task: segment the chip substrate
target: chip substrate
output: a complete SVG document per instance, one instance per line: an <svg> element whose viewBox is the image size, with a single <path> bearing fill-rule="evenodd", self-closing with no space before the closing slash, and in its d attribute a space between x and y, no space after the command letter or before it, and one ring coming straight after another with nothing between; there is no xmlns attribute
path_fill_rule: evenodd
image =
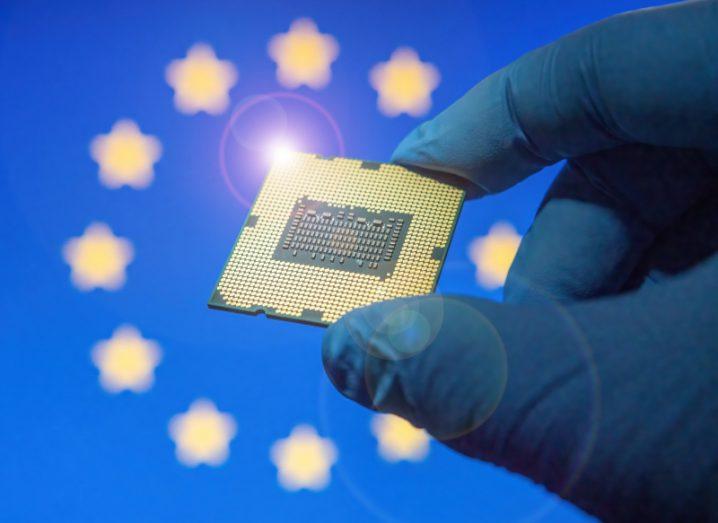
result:
<svg viewBox="0 0 718 523"><path fill-rule="evenodd" d="M465 195L465 189L403 166L294 152L290 157L272 166L236 241L209 302L211 308L254 314L262 312L270 317L328 326L349 310L387 299L431 293L435 288Z"/></svg>

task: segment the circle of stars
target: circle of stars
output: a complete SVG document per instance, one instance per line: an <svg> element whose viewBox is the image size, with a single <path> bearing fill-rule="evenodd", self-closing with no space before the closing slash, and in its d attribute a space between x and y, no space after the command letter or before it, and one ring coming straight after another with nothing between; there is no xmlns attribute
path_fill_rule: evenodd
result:
<svg viewBox="0 0 718 523"><path fill-rule="evenodd" d="M187 412L175 415L169 422L169 433L176 446L175 454L178 460L186 466L194 467L202 463L213 466L218 466L225 462L229 455L229 442L235 437L237 428L233 417L226 413L219 412L216 407L211 401L204 399L198 399L191 404Z"/></svg>
<svg viewBox="0 0 718 523"><path fill-rule="evenodd" d="M219 116L230 105L230 92L240 78L236 67L231 61L219 59L213 48L206 43L196 43L188 49L185 57L171 60L165 70L165 80L173 91L173 102L177 111L190 116L202 112ZM147 189L155 177L155 165L162 157L162 144L157 137L143 133L135 120L121 119L114 123L108 134L99 134L90 142L90 156L99 166L99 182L108 189L130 188ZM300 18L291 23L287 32L274 35L268 42L267 53L276 65L276 80L284 88L293 89L304 86L314 89L326 88L332 77L332 65L339 57L339 45L333 35L322 33L311 19ZM62 256L71 269L70 280L80 290L119 290L126 283L126 272L135 255L131 241L114 235L108 224L96 222L89 225L81 236L69 239L62 248ZM391 118L403 114L415 117L425 114L432 106L431 95L440 83L440 73L434 65L421 61L415 49L403 47L395 50L387 61L377 63L369 72L369 84L377 91L377 109ZM135 326L121 325L109 339L98 341L91 350L91 358L99 373L99 385L109 393L149 391L155 380L155 371L162 358L162 350L157 342L145 338ZM209 399L196 399L185 412L174 415L168 423L169 438L174 442L177 461L188 467L221 465L229 458L231 443L237 432L237 424L233 415L220 411ZM326 488L331 479L331 470L340 455L332 439L321 437L313 426L301 424L294 427L288 436L274 442L268 455L276 467L278 485L289 491L307 490L318 491ZM469 256L476 265L478 282L490 289L502 285L521 238L509 223L496 223L486 236L477 239L470 245ZM430 439L427 432L394 415L374 415L369 426L376 439L378 455L388 462L425 460L429 453Z"/></svg>
<svg viewBox="0 0 718 523"><path fill-rule="evenodd" d="M71 280L76 287L84 292L97 288L108 290L117 290L124 285L126 278L126 267L133 260L134 252L132 245L128 240L115 236L107 224L95 222L89 225L80 237L72 238L65 243L62 253L65 260L71 267Z"/></svg>
<svg viewBox="0 0 718 523"><path fill-rule="evenodd" d="M153 165L160 159L162 148L160 142L156 137L142 134L138 126L134 121L125 119L119 121L114 124L109 134L99 135L92 140L90 148L91 157L99 164L99 178L101 183L108 188L115 189L126 185L136 189L143 189L150 185L154 176Z"/></svg>
<svg viewBox="0 0 718 523"><path fill-rule="evenodd" d="M303 424L295 427L287 438L278 440L272 447L270 453L270 458L277 468L278 483L287 490L292 491L306 489L318 491L323 489L328 485L330 478L330 468L336 462L338 455L336 448L331 440L319 437L315 429L311 426Z"/></svg>
<svg viewBox="0 0 718 523"><path fill-rule="evenodd" d="M469 257L476 267L476 281L485 288L490 290L497 289L504 285L508 272L517 252L521 238L512 225L506 222L496 222L489 230L486 236L477 238L469 245Z"/></svg>
<svg viewBox="0 0 718 523"><path fill-rule="evenodd" d="M319 33L316 24L310 19L303 18L294 21L291 25L288 32L276 35L271 39L268 45L268 54L277 64L277 81L285 87L292 89L304 85L317 89L324 87L328 84L331 78L331 64L337 57L339 53L339 47L333 36Z"/></svg>
<svg viewBox="0 0 718 523"><path fill-rule="evenodd" d="M238 74L236 68L231 62L218 59L214 51L209 45L200 43L189 48L186 58L174 60L166 67L166 81L174 90L174 104L178 111L188 114L195 114L201 111L216 115L225 111L230 102L229 91L237 82Z"/></svg>
<svg viewBox="0 0 718 523"><path fill-rule="evenodd" d="M92 350L91 357L93 362L100 372L99 380L102 387L110 393L115 393L127 390L138 393L148 390L154 382L154 371L161 359L161 351L158 344L154 341L145 339L135 327L128 325L124 325L117 328L110 339L98 342Z"/></svg>
<svg viewBox="0 0 718 523"><path fill-rule="evenodd" d="M378 452L384 459L390 462L396 462L404 460L416 462L424 460L428 454L430 439L425 430L417 428L403 418L393 415L379 414L372 417L371 430L378 442Z"/></svg>
<svg viewBox="0 0 718 523"><path fill-rule="evenodd" d="M435 66L420 61L417 52L410 48L403 47L394 51L388 61L375 65L370 72L370 84L378 93L378 99L377 104L380 111L387 116L396 116L402 113L406 113L412 116L420 116L428 112L431 106L431 94L439 84L440 76Z"/></svg>

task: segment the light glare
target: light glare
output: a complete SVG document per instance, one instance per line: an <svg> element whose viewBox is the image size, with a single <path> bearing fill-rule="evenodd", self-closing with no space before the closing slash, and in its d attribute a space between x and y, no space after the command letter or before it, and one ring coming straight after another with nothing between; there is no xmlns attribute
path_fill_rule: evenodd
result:
<svg viewBox="0 0 718 523"><path fill-rule="evenodd" d="M287 164L297 151L295 147L290 142L283 140L277 140L268 149L268 155L272 165L283 165Z"/></svg>

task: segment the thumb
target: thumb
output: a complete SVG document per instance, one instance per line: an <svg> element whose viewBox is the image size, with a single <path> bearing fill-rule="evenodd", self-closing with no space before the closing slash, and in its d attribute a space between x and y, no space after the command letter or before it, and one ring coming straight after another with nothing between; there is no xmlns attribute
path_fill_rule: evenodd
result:
<svg viewBox="0 0 718 523"><path fill-rule="evenodd" d="M694 1L635 11L606 19L525 55L482 81L435 118L424 123L403 140L392 155L393 162L451 173L472 182L479 192L491 193L504 190L544 167L566 158L574 158L630 143L714 151L717 114L715 57L718 53L718 1Z"/></svg>
<svg viewBox="0 0 718 523"><path fill-rule="evenodd" d="M436 295L391 300L352 311L328 329L323 344L324 367L339 392L372 409L399 415L459 452L521 473L604 520L705 520L714 515L714 482L718 452L715 425L718 403L710 394L718 367L718 345L715 334L718 257L681 278L623 296L563 306L559 303L503 304L478 299Z"/></svg>
<svg viewBox="0 0 718 523"><path fill-rule="evenodd" d="M345 396L371 409L400 416L461 453L493 463L530 477L556 493L565 494L580 469L590 443L593 418L597 411L593 405L595 384L584 352L575 349L581 345L571 326L551 304L533 305L515 305L457 296L430 295L381 302L349 313L328 329L323 344L324 367L335 387Z"/></svg>
<svg viewBox="0 0 718 523"><path fill-rule="evenodd" d="M506 381L506 355L499 335L486 317L457 298L433 295L381 302L352 312L330 327L324 339L323 354L325 369L337 389L346 396L369 408L402 416L417 426L426 428L437 439L450 439L466 433L477 427L491 415L503 395Z"/></svg>
<svg viewBox="0 0 718 523"><path fill-rule="evenodd" d="M477 443L474 432L471 451L490 452L500 446L500 441L528 412L569 382L573 390L567 397L551 397L553 410L589 412L592 384L587 374L581 374L586 367L585 354L576 348L580 341L571 324L562 317L562 309L555 306L517 306L458 296L430 295L381 302L349 313L328 329L323 344L324 366L335 387L345 396L371 409L399 415L443 441L455 440L479 429L481 441ZM570 397L578 402L583 397L584 405L561 405ZM571 424L585 426L585 420L570 420ZM493 462L498 456L485 456Z"/></svg>

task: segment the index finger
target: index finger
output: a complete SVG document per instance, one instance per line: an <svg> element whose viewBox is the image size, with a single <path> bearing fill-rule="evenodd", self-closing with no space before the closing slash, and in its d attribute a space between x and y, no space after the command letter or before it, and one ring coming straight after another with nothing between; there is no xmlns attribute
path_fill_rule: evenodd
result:
<svg viewBox="0 0 718 523"><path fill-rule="evenodd" d="M528 54L485 79L435 118L419 126L400 143L392 158L393 162L449 172L469 180L479 191L494 192L504 190L544 167L565 158L572 158L629 143L716 150L715 136L718 129L718 28L718 1L702 0L631 12L599 22Z"/></svg>

